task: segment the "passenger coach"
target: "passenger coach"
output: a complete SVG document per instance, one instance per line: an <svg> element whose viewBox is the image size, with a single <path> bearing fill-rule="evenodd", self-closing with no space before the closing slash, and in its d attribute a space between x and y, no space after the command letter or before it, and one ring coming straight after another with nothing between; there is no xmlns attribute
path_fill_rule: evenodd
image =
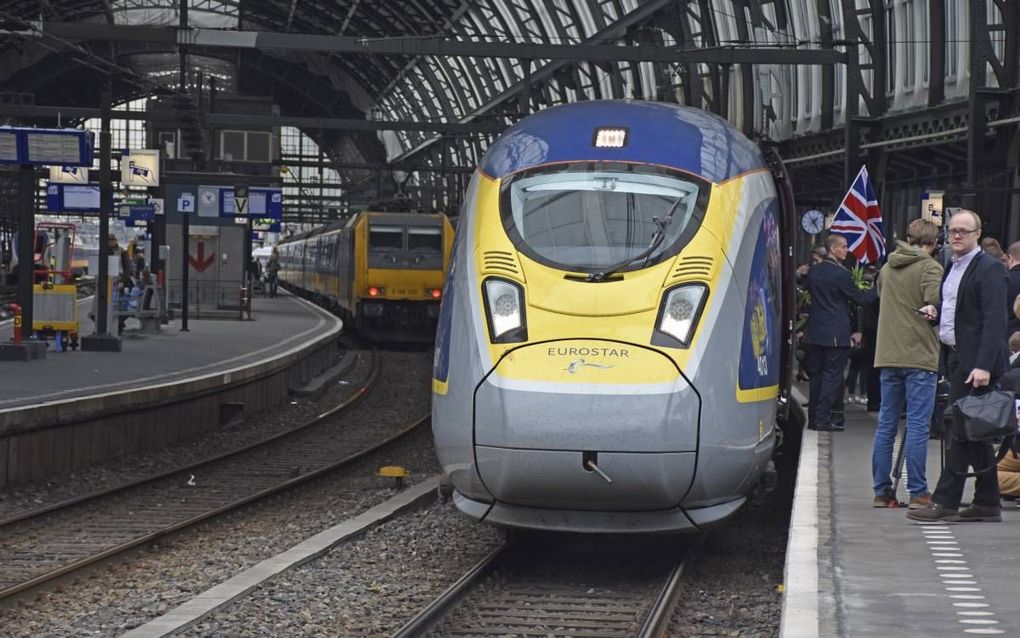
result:
<svg viewBox="0 0 1020 638"><path fill-rule="evenodd" d="M355 328L368 337L383 339L432 339L435 332L444 280L454 233L445 214L370 212L358 213L341 225L323 227L280 243L278 247L281 263L280 280L291 288L336 311Z"/></svg>

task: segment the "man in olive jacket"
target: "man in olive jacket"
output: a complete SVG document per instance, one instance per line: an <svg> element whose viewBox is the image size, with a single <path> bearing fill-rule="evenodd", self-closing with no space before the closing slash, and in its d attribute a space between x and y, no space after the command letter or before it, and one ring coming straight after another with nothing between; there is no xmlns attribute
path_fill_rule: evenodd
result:
<svg viewBox="0 0 1020 638"><path fill-rule="evenodd" d="M929 424L935 400L940 346L936 330L930 322L937 317L943 268L931 255L937 242L938 228L930 222L919 219L909 224L906 243L900 241L879 274L877 288L880 299L875 368L881 368L881 403L873 446L872 464L875 507L887 507L895 498L890 477L893 448L900 416L906 403L906 440L905 453L908 477L907 489L910 497L910 509L926 507L930 501L926 477L926 462Z"/></svg>

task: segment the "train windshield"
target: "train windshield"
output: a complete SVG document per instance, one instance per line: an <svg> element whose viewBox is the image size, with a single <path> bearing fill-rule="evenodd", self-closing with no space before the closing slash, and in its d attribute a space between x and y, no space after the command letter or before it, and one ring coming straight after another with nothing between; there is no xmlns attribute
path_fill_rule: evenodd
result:
<svg viewBox="0 0 1020 638"><path fill-rule="evenodd" d="M372 249L388 249L403 250L403 228L390 226L381 226L371 225L369 232L369 244Z"/></svg>
<svg viewBox="0 0 1020 638"><path fill-rule="evenodd" d="M434 228L408 228L408 250L424 253L438 253L442 251L442 229L438 227Z"/></svg>
<svg viewBox="0 0 1020 638"><path fill-rule="evenodd" d="M368 227L369 236L367 256L369 269L382 269L443 270L443 228L438 217L426 217L419 215L397 214L380 215L387 223L372 220Z"/></svg>
<svg viewBox="0 0 1020 638"><path fill-rule="evenodd" d="M517 174L503 183L501 198L501 214L504 226L518 248L537 261L554 267L577 271L632 270L656 263L677 252L696 229L707 207L709 185L688 175L655 167L613 163L572 163L535 169ZM659 230L665 237L656 237Z"/></svg>

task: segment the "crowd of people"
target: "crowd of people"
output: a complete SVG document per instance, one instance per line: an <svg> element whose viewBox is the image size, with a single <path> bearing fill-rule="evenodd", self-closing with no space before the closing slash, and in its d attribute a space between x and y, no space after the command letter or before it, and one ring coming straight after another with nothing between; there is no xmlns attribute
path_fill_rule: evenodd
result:
<svg viewBox="0 0 1020 638"><path fill-rule="evenodd" d="M892 478L894 445L901 418L905 419L904 454L907 470L908 518L920 522L1001 520L1000 496L1020 496L1020 456L1010 451L997 462L992 440L970 441L946 407L967 395L997 387L1020 394L1020 241L1004 252L994 237L981 240L981 218L975 211L962 209L947 221L945 242L952 254L945 264L935 257L941 230L929 220L914 220L880 269L850 271L846 266L847 242L842 235L830 234L824 246L812 250L812 265L799 268L797 276L808 297L808 318L800 333L802 371L809 379L808 428L836 433L845 429L844 403L859 403L878 415L872 450L874 507L896 506ZM942 438L945 448L944 465L934 491L929 491L926 464L929 438ZM961 510L964 485L969 476L976 478L973 502ZM945 407L937 399L945 395Z"/></svg>

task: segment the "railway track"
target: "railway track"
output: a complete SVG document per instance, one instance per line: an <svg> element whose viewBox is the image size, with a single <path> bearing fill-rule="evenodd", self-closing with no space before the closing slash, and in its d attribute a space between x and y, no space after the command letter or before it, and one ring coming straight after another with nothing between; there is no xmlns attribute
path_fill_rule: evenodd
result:
<svg viewBox="0 0 1020 638"><path fill-rule="evenodd" d="M258 442L191 465L0 521L0 601L32 592L56 580L159 539L345 466L428 422L428 417L398 426L367 418L354 423L343 423L340 416L359 403L371 413L371 403L388 403L386 393L369 394L382 375L401 377L402 369L385 370L380 353L376 352L366 381L351 397L308 422Z"/></svg>
<svg viewBox="0 0 1020 638"><path fill-rule="evenodd" d="M398 632L393 638L464 636L483 637L526 636L604 638L657 637L664 634L682 590L681 583L687 550L679 547L676 540L579 540L571 536L548 537L542 536L507 542L493 551Z"/></svg>

